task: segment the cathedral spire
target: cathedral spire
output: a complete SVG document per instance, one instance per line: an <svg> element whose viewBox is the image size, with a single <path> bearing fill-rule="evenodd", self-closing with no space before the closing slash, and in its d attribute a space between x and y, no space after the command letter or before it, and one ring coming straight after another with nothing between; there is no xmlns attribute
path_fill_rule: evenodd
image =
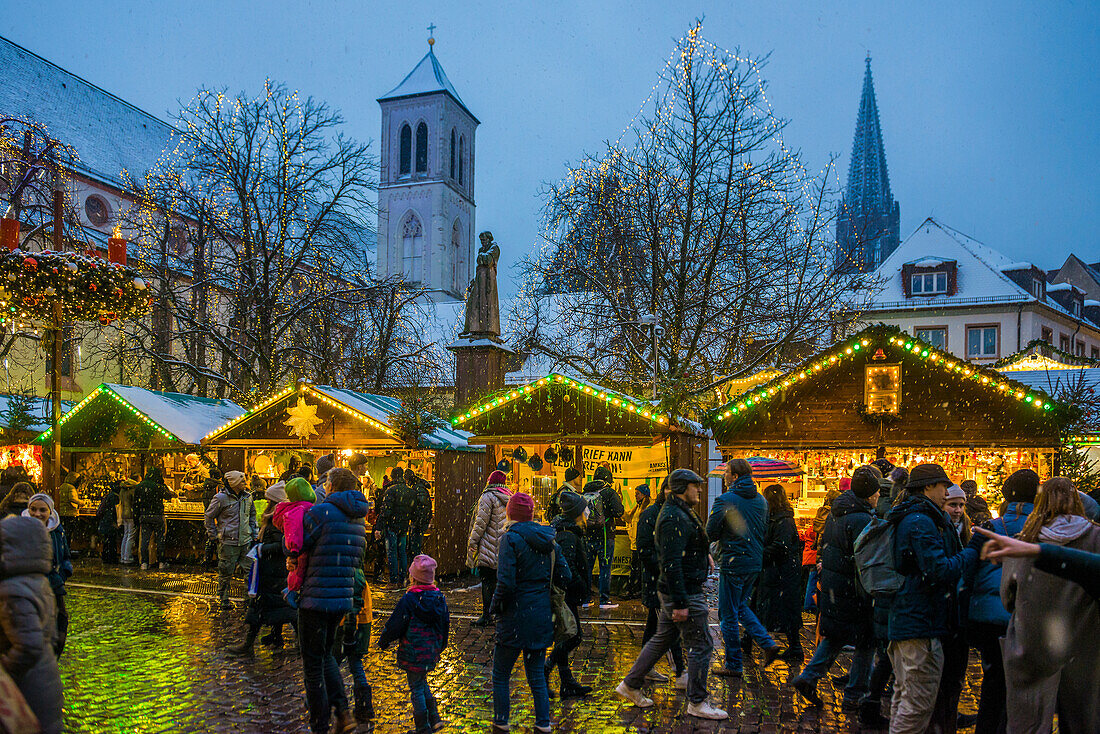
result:
<svg viewBox="0 0 1100 734"><path fill-rule="evenodd" d="M899 244L900 208L891 193L882 133L871 68L871 57L868 52L865 62L865 72L847 181L837 222L837 268L865 271L875 269Z"/></svg>

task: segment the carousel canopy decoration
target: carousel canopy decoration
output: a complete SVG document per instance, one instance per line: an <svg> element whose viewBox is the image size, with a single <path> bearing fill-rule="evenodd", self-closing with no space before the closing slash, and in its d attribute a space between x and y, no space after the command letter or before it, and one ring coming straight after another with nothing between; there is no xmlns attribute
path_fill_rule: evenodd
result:
<svg viewBox="0 0 1100 734"><path fill-rule="evenodd" d="M61 322L98 320L105 325L117 319L129 319L143 315L149 311L150 301L146 284L135 270L123 265L73 252L44 251L40 252L27 252L17 249L0 256L0 312L4 321L18 323L23 320L54 323L54 304L61 303Z"/></svg>
<svg viewBox="0 0 1100 734"><path fill-rule="evenodd" d="M977 382L990 391L1012 397L1031 408L1049 411L1056 405L1044 392L1016 382L991 369L976 365L939 349L896 328L880 324L867 328L854 336L835 345L833 349L810 358L794 369L768 382L753 388L710 412L706 422L711 425L754 411L786 389L822 372L833 368L865 351L888 348L893 352L900 351L905 358L921 360L929 365L937 367L957 379Z"/></svg>
<svg viewBox="0 0 1100 734"><path fill-rule="evenodd" d="M603 401L611 405L661 425L669 425L669 415L660 414L651 403L580 380L555 373L551 373L545 377L521 387L510 388L493 394L466 411L452 416L451 425L458 426L474 417L497 410L520 398L524 398L539 390L553 384L560 385Z"/></svg>

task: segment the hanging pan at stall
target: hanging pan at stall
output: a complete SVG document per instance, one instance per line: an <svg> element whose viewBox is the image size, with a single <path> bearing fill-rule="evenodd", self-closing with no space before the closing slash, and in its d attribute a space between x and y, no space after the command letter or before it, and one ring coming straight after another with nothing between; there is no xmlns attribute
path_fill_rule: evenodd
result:
<svg viewBox="0 0 1100 734"><path fill-rule="evenodd" d="M746 459L752 468L754 479L769 479L794 478L802 476L805 472L801 466L792 462L764 457L754 456ZM709 476L720 477L724 475L727 464L723 462L709 472Z"/></svg>

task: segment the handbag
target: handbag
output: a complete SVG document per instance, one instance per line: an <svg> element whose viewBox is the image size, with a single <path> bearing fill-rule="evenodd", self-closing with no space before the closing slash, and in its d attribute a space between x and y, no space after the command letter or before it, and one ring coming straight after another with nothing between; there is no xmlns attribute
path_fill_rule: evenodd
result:
<svg viewBox="0 0 1100 734"><path fill-rule="evenodd" d="M554 570L557 545L556 542L551 552L550 591L550 602L554 631L554 642L559 643L570 639L578 634L578 622L566 602L564 590L560 589L554 582Z"/></svg>
<svg viewBox="0 0 1100 734"><path fill-rule="evenodd" d="M39 721L27 704L20 690L8 673L0 665L0 731L4 734L34 734L41 731Z"/></svg>

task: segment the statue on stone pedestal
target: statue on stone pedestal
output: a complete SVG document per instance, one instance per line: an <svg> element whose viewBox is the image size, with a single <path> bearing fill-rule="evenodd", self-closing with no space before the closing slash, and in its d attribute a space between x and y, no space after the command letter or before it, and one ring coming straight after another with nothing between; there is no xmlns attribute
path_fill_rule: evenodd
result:
<svg viewBox="0 0 1100 734"><path fill-rule="evenodd" d="M477 254L475 275L467 298L465 327L461 336L465 338L487 338L500 342L500 320L497 281L497 264L500 254L499 246L494 242L492 232L486 231L479 235L481 246Z"/></svg>

